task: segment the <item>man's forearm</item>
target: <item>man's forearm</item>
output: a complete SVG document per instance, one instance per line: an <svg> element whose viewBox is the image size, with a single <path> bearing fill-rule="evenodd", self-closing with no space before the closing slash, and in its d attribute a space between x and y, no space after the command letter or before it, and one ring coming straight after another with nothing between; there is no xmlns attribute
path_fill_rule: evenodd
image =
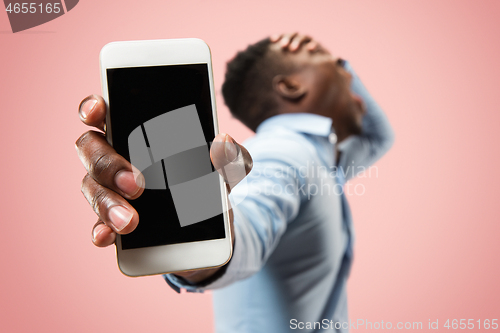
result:
<svg viewBox="0 0 500 333"><path fill-rule="evenodd" d="M394 133L386 116L379 105L375 101L347 61L344 66L346 70L352 74L352 81L351 88L354 93L361 97L366 107L366 113L363 119L362 126L362 132L358 135L352 135L337 144L338 154L338 165L346 170L352 170L352 172L346 172L345 176L347 180L357 175L357 173L372 165L388 151L394 142Z"/></svg>
<svg viewBox="0 0 500 333"><path fill-rule="evenodd" d="M366 108L366 114L363 120L363 131L362 135L374 140L376 144L387 150L392 144L394 140L394 133L388 119L382 109L373 98L354 71L351 65L346 61L345 66L346 70L352 74L353 78L351 88L355 94L359 95L364 101Z"/></svg>

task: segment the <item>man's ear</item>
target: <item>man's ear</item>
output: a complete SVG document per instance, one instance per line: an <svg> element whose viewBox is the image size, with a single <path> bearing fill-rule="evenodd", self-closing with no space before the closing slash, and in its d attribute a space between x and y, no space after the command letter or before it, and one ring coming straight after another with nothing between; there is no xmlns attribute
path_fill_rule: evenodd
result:
<svg viewBox="0 0 500 333"><path fill-rule="evenodd" d="M298 76L290 75L287 76L283 75L276 75L273 79L272 86L273 84L273 90L280 96L285 99L293 101L297 101L303 97L307 92L307 88L303 83Z"/></svg>

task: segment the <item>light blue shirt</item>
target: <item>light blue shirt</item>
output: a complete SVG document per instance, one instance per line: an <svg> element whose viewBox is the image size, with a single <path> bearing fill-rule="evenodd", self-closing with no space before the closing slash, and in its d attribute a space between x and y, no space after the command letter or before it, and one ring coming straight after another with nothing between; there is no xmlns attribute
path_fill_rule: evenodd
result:
<svg viewBox="0 0 500 333"><path fill-rule="evenodd" d="M363 134L351 136L337 144L331 119L310 113L304 114L282 114L268 119L259 126L255 136L244 142L254 161L253 169L244 181L235 187L230 196L234 214L235 242L233 256L224 273L219 279L203 287L189 284L174 275L165 275L166 281L175 289L184 288L194 293L213 288L216 333L313 332L348 332L346 284L352 261L354 234L351 216L344 191L345 182L371 165L389 149L393 142L393 132L386 117L346 61L345 68L353 74L352 90L364 100L368 110L363 121ZM339 162L335 160L336 147L340 152Z"/></svg>

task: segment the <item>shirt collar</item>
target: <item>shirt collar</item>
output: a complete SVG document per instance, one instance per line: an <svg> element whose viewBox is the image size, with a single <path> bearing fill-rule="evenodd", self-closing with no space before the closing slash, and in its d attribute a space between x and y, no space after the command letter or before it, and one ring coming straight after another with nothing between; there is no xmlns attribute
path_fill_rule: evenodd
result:
<svg viewBox="0 0 500 333"><path fill-rule="evenodd" d="M256 131L257 133L265 131L271 130L277 127L281 127L293 130L294 131L309 134L320 136L328 137L333 130L332 127L332 119L330 118L315 114L309 113L287 113L285 114L280 114L267 119L259 125Z"/></svg>

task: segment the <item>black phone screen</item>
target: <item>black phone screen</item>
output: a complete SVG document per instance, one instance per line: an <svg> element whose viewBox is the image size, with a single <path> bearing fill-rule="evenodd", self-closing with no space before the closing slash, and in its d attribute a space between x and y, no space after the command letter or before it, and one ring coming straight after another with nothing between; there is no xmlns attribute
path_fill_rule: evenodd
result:
<svg viewBox="0 0 500 333"><path fill-rule="evenodd" d="M113 147L117 152L135 165L134 156L143 153L151 157L150 168L140 169L146 177L146 187L143 194L137 199L128 201L139 212L139 225L132 233L121 236L122 250L189 242L225 238L224 220L221 207L217 207L221 213L199 221L188 221L188 225L181 226L186 217L181 218L176 193L182 191L183 184L215 170L209 158L210 144L215 137L208 69L208 64L190 64L107 69L107 79L109 99L109 110ZM154 158L154 153L163 148L185 143L193 138L197 137L197 144L167 157ZM147 148L143 144L135 147L131 138L136 134L143 135ZM221 198L220 187L216 184L210 189L212 198ZM186 210L189 220L189 212L203 210L202 206L195 203ZM161 185L151 186L150 179L154 179L151 170L155 170ZM196 123L194 134L187 136L185 128ZM192 117L186 125L188 112Z"/></svg>

